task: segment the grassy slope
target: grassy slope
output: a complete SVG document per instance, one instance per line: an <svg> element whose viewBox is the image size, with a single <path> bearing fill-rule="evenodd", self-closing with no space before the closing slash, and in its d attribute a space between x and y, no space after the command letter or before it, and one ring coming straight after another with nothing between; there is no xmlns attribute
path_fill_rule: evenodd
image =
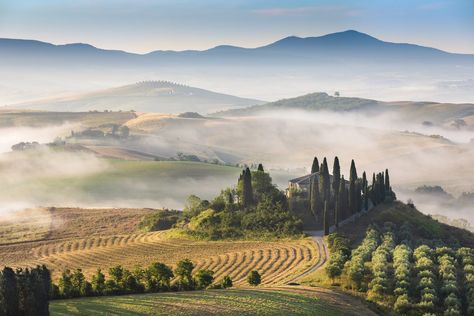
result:
<svg viewBox="0 0 474 316"><path fill-rule="evenodd" d="M51 302L50 309L52 315L179 315L295 315L375 315L357 300L344 295L325 290L317 290L306 288L291 289L286 287L285 289L246 289L214 290L191 292L132 295L115 297L76 299Z"/></svg>
<svg viewBox="0 0 474 316"><path fill-rule="evenodd" d="M456 104L429 102L412 102L408 101L384 102L368 99L349 97L336 97L330 96L325 93L312 93L305 95L260 105L255 105L247 108L230 110L216 113L217 116L240 116L253 115L260 112L287 109L293 109L317 111L325 110L328 111L360 111L377 112L381 113L388 110L395 111L408 119L416 118L419 124L424 120L430 120L436 123L446 123L457 118L470 118L474 113L474 104Z"/></svg>
<svg viewBox="0 0 474 316"><path fill-rule="evenodd" d="M47 173L41 174L32 181L17 181L0 193L0 197L24 198L24 192L28 192L29 198L35 199L43 205L53 205L79 206L83 207L90 206L98 207L102 206L119 207L166 207L173 208L182 206L187 196L195 194L204 198L211 198L218 194L221 188L234 185L241 170L240 168L193 162L167 161L131 161L104 159L98 161L103 164L103 168L88 174L82 175L78 174L58 173L51 176ZM8 168L8 164L0 167Z"/></svg>
<svg viewBox="0 0 474 316"><path fill-rule="evenodd" d="M434 240L440 240L445 242L454 246L458 245L470 247L474 247L474 234L468 231L444 224L432 219L429 215L425 215L417 210L410 207L403 203L397 201L389 204L379 205L365 216L361 217L356 223L342 227L340 232L349 237L354 241L358 241L362 239L365 233L367 226L371 224L376 224L381 227L386 222L390 222L394 223L399 227L407 222L412 226L413 241Z"/></svg>

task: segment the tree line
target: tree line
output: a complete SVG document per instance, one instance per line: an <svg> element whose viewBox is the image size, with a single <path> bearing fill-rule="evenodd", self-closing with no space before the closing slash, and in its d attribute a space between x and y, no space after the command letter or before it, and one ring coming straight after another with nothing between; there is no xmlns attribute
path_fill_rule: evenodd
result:
<svg viewBox="0 0 474 316"><path fill-rule="evenodd" d="M211 201L203 200L195 196L189 197L183 212L183 216L174 226L183 228L189 234L198 238L213 239L251 237L269 237L291 236L302 234L302 221L289 211L286 195L275 186L269 173L265 171L263 165L259 164L256 171L246 167L238 178L236 187L223 189L220 194Z"/></svg>
<svg viewBox="0 0 474 316"><path fill-rule="evenodd" d="M9 267L5 267L0 273L0 315L5 316L42 316L49 315L49 306L48 299L51 288L51 275L49 270L44 265L33 268L19 269L14 270Z"/></svg>
<svg viewBox="0 0 474 316"><path fill-rule="evenodd" d="M326 157L324 157L323 162L319 164L318 158L314 157L311 169L309 192L308 196L309 202L309 208L317 223L321 225L326 235L329 235L329 227L333 225L337 228L341 221L363 210L368 210L370 204L376 205L387 200L395 200L395 195L391 188L388 168L384 172L374 173L371 185L369 185L365 170L362 175L359 179L354 159L351 162L348 182L341 173L340 164L337 155L334 159L331 177Z"/></svg>
<svg viewBox="0 0 474 316"><path fill-rule="evenodd" d="M224 276L219 282L215 282L214 271L206 269L199 269L194 274L195 264L187 258L179 261L174 269L164 263L158 262L153 263L145 269L139 266L131 271L119 265L112 267L108 270L108 278L100 268L92 275L91 280L87 280L81 269L71 270L67 269L61 275L57 284L52 282L50 272L46 266L14 270L6 266L0 274L0 316L49 316L49 299L66 299L82 297L120 295L174 291L187 291L205 289L225 289L233 286L233 279L229 276ZM251 270L247 277L248 285L255 286L260 284L262 280L260 273L256 270Z"/></svg>

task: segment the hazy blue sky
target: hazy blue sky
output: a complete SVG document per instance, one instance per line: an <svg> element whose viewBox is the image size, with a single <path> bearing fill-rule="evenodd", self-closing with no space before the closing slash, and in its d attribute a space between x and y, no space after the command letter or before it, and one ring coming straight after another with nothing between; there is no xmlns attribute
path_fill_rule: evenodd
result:
<svg viewBox="0 0 474 316"><path fill-rule="evenodd" d="M355 29L388 41L415 43L435 47L454 52L474 53L474 0L398 0L394 1L364 0L357 1L261 0L130 0L0 0L0 37L36 39L56 43L84 42L103 48L119 49L136 52L146 52L159 49L204 49L220 44L229 44L250 47L263 45L289 35L306 36L316 36L349 29Z"/></svg>

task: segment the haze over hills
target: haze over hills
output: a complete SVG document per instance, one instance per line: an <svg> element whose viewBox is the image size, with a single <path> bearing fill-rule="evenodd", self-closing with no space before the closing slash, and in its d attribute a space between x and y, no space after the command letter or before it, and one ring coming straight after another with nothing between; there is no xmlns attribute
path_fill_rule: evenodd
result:
<svg viewBox="0 0 474 316"><path fill-rule="evenodd" d="M473 102L474 80L474 55L449 53L437 49L409 44L385 42L360 32L350 30L318 37L302 38L291 36L262 47L246 48L224 45L201 51L156 51L141 55L122 51L100 49L86 44L55 45L38 41L9 39L0 39L0 72L4 81L0 84L1 104L10 104L67 93L88 91L127 84L131 81L153 80L157 78L165 78L169 80L256 99L274 100L315 91L340 91L344 94L385 100L401 99L430 100L457 102Z"/></svg>
<svg viewBox="0 0 474 316"><path fill-rule="evenodd" d="M393 124L397 121L402 121L422 124L428 127L436 126L448 128L474 130L474 104L467 103L457 104L430 102L422 102L396 101L386 102L369 99L350 97L331 96L326 93L313 93L305 95L254 106L244 108L231 110L215 113L216 116L248 116L262 114L266 114L282 110L330 111L333 112L345 112L376 115L389 114L397 114L392 118Z"/></svg>
<svg viewBox="0 0 474 316"><path fill-rule="evenodd" d="M76 111L74 112L96 110L100 111L107 110L121 110L125 111L132 110L143 112L178 113L190 111L197 111L201 113L206 113L221 110L260 104L264 103L263 101L250 99L246 99L165 81L146 81L119 87L84 94L80 94L67 97L51 98L14 105L15 108L34 109L38 109L52 111Z"/></svg>

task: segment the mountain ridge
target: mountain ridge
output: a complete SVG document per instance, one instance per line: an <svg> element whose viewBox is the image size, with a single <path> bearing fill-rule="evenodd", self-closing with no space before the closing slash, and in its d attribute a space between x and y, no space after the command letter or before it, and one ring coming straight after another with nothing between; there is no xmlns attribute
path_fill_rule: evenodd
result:
<svg viewBox="0 0 474 316"><path fill-rule="evenodd" d="M149 52L143 53L130 52L122 49L109 49L97 47L87 43L75 42L63 44L54 44L49 42L32 39L0 38L0 46L6 47L1 44L12 43L25 47L27 45L38 45L43 47L60 49L69 48L94 49L98 51L120 53L137 56L146 56L159 54L182 53L204 53L219 50L226 50L257 51L259 50L285 46L291 46L296 43L308 46L316 44L355 44L390 45L399 45L412 48L427 49L447 54L465 56L474 56L473 54L450 52L440 49L432 47L409 43L395 42L384 41L365 33L359 32L355 30L347 30L345 31L331 33L319 36L301 37L293 35L285 37L271 43L255 47L245 47L233 45L223 44L201 50L190 49L184 50L153 50Z"/></svg>

